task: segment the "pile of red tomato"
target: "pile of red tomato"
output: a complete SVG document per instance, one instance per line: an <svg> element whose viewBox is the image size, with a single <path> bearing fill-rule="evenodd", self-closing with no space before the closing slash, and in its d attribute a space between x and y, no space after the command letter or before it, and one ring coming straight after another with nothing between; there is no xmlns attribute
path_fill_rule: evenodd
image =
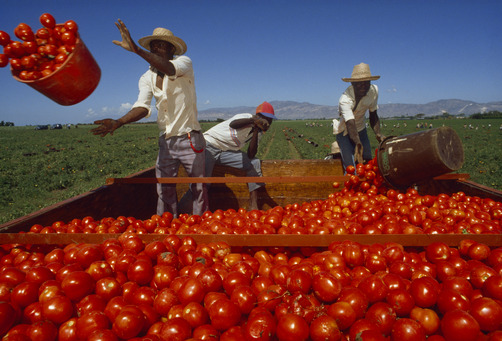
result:
<svg viewBox="0 0 502 341"><path fill-rule="evenodd" d="M195 340L277 340L281 341L396 340L501 340L502 333L502 248L490 249L487 245L464 239L456 249L435 241L423 249L408 249L396 243L365 245L350 241L333 243L325 249L307 248L232 249L225 243L196 244L192 237L164 236L162 240L145 243L137 234L125 233L118 238L107 240L100 244L71 244L64 246L3 245L0 250L0 335L3 341L20 340Z"/></svg>
<svg viewBox="0 0 502 341"><path fill-rule="evenodd" d="M95 220L90 216L68 222L56 221L51 226L33 225L29 233L119 233L118 237L99 244L39 245L1 245L0 253L0 334L2 341L23 340L113 340L207 340L334 341L379 340L475 341L502 340L502 247L493 248L465 238L456 249L434 239L426 248L406 248L397 243L366 245L351 241L331 243L328 248L286 247L262 248L232 248L224 242L197 244L192 237L177 234L390 234L501 233L502 202L459 194L420 195L412 188L402 192L387 188L374 159L367 164L348 169L349 179L341 190L333 193L327 199L272 208L268 210L218 210L201 215L183 215L174 219L170 212L143 220L124 216ZM159 233L159 240L146 243L139 237L149 233Z"/></svg>
<svg viewBox="0 0 502 341"><path fill-rule="evenodd" d="M20 41L12 40L9 34L4 31L0 31L0 43L3 47L3 52L0 56L0 67L4 67L10 64L13 72L16 76L22 80L36 80L48 76L60 67L67 59L74 49L78 38L78 27L74 20L69 20L62 24L57 24L53 16L49 13L45 13L40 16L40 22L43 27L34 32L30 26L24 23L20 23L14 30L14 34Z"/></svg>
<svg viewBox="0 0 502 341"><path fill-rule="evenodd" d="M165 213L161 216L155 215L145 220L122 216L95 220L90 216L66 222L56 221L51 226L33 225L30 232L35 233L121 233L126 232L168 234L334 234L338 235L355 234L501 234L502 202L470 196L462 192L452 194L426 195L419 195L416 189L410 188L405 192L388 188L378 170L376 158L364 165L360 164L348 169L349 178L342 189L329 195L327 199L275 207L268 210L260 210L230 209L204 213L202 216L183 214L175 218L169 213ZM340 183L333 186L339 187Z"/></svg>

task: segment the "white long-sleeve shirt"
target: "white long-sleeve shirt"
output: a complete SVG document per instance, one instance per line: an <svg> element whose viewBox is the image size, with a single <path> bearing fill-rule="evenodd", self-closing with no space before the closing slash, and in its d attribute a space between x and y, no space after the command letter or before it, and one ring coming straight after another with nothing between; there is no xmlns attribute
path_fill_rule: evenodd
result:
<svg viewBox="0 0 502 341"><path fill-rule="evenodd" d="M360 102L358 104L357 108L354 108L355 104L355 95L353 85L349 86L340 97L338 109L340 117L339 122L336 118L333 122L333 134L343 133L347 136L347 132L345 122L351 119L355 119L357 131L362 131L365 127L365 114L368 110L371 112L378 110L378 88L376 84L371 84L370 88L365 96L361 98Z"/></svg>
<svg viewBox="0 0 502 341"><path fill-rule="evenodd" d="M176 74L172 76L164 76L163 81L162 90L156 87L157 72L150 69L142 75L139 81L139 95L133 107L142 107L148 109L148 118L151 114L151 104L152 98L155 98L158 112L157 122L159 127L161 137L164 133L166 138L183 135L193 130L202 130L198 121L197 101L195 89L193 68L191 59L186 56L177 56L171 61L175 68Z"/></svg>

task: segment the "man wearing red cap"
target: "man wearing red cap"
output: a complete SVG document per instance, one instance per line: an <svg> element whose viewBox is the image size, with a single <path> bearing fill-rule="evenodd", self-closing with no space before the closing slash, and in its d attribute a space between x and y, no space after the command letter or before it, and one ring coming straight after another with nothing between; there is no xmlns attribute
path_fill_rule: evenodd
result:
<svg viewBox="0 0 502 341"><path fill-rule="evenodd" d="M269 102L264 102L257 107L255 115L248 113L238 114L227 120L216 125L204 133L204 137L206 141L206 176L211 176L215 165L223 165L244 170L248 176L262 176L261 167L261 161L255 157L257 153L260 136L269 129L270 125L275 117L274 109ZM262 183L249 183L250 199L248 210L258 209L257 198L257 189L265 185ZM249 142L247 153L242 152L241 149Z"/></svg>

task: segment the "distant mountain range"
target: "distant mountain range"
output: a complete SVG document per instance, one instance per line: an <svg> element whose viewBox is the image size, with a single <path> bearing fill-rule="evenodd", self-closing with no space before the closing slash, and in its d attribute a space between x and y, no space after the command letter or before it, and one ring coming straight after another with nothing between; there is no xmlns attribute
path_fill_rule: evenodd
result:
<svg viewBox="0 0 502 341"><path fill-rule="evenodd" d="M447 113L454 115L464 114L468 116L473 114L494 111L498 111L502 112L502 101L486 103L478 103L471 101L452 99L448 99L422 104L379 104L378 115L383 118L398 117L413 117L420 113L426 116L435 116ZM324 118L329 119L334 118L338 116L338 110L337 106L318 105L305 102L283 101L271 101L278 119L320 119ZM216 108L199 111L199 120L208 120L227 119L238 113L254 113L256 107L238 106L240 107L220 108Z"/></svg>

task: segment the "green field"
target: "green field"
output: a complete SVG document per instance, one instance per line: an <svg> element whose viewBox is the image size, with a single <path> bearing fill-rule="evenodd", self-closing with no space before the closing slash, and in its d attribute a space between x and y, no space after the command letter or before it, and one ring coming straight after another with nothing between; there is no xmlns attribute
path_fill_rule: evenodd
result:
<svg viewBox="0 0 502 341"><path fill-rule="evenodd" d="M157 141L158 131L156 123L131 124L121 128L112 136L98 137L91 134L92 125L81 125L77 128L57 130L34 130L34 127L0 127L0 224L27 214L63 200L104 185L107 177L123 177L154 165L157 153ZM465 157L464 166L458 172L471 174L471 180L502 191L502 174L501 170L502 158L502 132L499 128L502 123L502 119L437 119L435 120L382 120L382 133L388 136L397 136L418 131L416 127L417 123L432 123L434 128L444 125L454 128L463 141ZM262 138L258 155L261 159L320 159L329 153L331 143L334 141L330 120L303 120L298 121L276 121ZM373 149L377 147L377 143L371 130L369 133ZM204 131L216 123L205 121L202 125ZM474 128L468 129L470 123Z"/></svg>

